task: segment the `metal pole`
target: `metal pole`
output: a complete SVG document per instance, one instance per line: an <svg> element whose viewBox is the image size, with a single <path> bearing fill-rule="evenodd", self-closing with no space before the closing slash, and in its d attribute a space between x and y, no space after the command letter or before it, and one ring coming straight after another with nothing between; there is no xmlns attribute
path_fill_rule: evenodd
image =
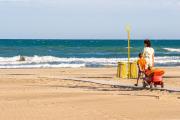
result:
<svg viewBox="0 0 180 120"><path fill-rule="evenodd" d="M128 78L130 78L130 51L131 53L130 48L130 31L128 31Z"/></svg>
<svg viewBox="0 0 180 120"><path fill-rule="evenodd" d="M126 28L126 30L128 34L128 78L130 78L130 51L131 53L130 48L130 32L131 30L130 25L127 25Z"/></svg>

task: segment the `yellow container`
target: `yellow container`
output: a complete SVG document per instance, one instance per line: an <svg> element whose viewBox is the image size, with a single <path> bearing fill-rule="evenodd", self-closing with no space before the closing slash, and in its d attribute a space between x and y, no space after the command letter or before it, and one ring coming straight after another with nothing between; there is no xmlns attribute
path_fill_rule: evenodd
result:
<svg viewBox="0 0 180 120"><path fill-rule="evenodd" d="M138 72L137 61L133 62L131 62L130 65L130 78L133 79L137 78L138 76Z"/></svg>
<svg viewBox="0 0 180 120"><path fill-rule="evenodd" d="M118 62L117 73L117 77L120 78L127 78L127 63L125 62Z"/></svg>

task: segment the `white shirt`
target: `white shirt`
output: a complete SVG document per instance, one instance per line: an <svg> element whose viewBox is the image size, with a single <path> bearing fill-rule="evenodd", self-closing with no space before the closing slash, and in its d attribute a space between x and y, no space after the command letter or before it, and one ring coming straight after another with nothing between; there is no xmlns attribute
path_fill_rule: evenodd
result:
<svg viewBox="0 0 180 120"><path fill-rule="evenodd" d="M143 54L145 59L147 63L147 64L146 68L150 67L148 66L152 67L153 63L154 49L151 47L145 47L144 50Z"/></svg>

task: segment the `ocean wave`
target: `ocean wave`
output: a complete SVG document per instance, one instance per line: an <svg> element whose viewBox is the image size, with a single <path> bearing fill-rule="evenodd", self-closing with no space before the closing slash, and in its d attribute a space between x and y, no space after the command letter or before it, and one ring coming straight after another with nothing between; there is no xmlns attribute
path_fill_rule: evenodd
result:
<svg viewBox="0 0 180 120"><path fill-rule="evenodd" d="M124 58L63 58L51 56L31 56L33 57L23 56L25 57L25 61L18 61L20 57L21 56L16 56L12 57L0 57L0 65L5 64L27 64L38 63L36 64L45 63L52 63L56 62L67 63L115 63L119 61L125 61L128 59ZM132 60L134 59L133 57Z"/></svg>
<svg viewBox="0 0 180 120"><path fill-rule="evenodd" d="M64 67L62 68L70 67L74 68L85 67L96 67L101 66L99 67L108 66L117 66L117 62L122 61L127 61L127 58L63 58L51 56L40 56L34 55L36 56L23 56L25 57L25 61L18 61L20 58L20 56L8 57L0 57L0 68L59 68ZM169 56L165 56L163 57L155 57L155 64L158 66L180 66L180 56L175 56L171 57ZM139 58L131 58L131 61L135 61Z"/></svg>
<svg viewBox="0 0 180 120"><path fill-rule="evenodd" d="M53 64L55 65L47 64L36 64L34 65L13 65L1 66L0 64L0 68L4 69L5 68L76 68L85 67L85 64Z"/></svg>
<svg viewBox="0 0 180 120"><path fill-rule="evenodd" d="M178 48L164 48L164 50L166 50L170 52L180 52L180 49Z"/></svg>

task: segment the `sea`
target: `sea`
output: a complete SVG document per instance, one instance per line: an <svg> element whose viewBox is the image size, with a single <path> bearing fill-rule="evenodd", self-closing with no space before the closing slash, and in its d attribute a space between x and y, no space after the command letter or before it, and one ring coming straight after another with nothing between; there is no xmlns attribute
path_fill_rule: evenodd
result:
<svg viewBox="0 0 180 120"><path fill-rule="evenodd" d="M128 46L127 48L128 43L127 40L97 40L83 39L80 40L76 39L69 40L57 39L0 39L0 68L68 68L91 67L116 67L118 62L123 61L127 61L127 56ZM165 67L163 66L169 67L180 66L180 40L152 40L152 46L155 51L155 66L160 67ZM136 61L138 58L138 54L143 51L144 45L143 40L131 40L131 61ZM19 61L21 56L25 57L25 61Z"/></svg>

